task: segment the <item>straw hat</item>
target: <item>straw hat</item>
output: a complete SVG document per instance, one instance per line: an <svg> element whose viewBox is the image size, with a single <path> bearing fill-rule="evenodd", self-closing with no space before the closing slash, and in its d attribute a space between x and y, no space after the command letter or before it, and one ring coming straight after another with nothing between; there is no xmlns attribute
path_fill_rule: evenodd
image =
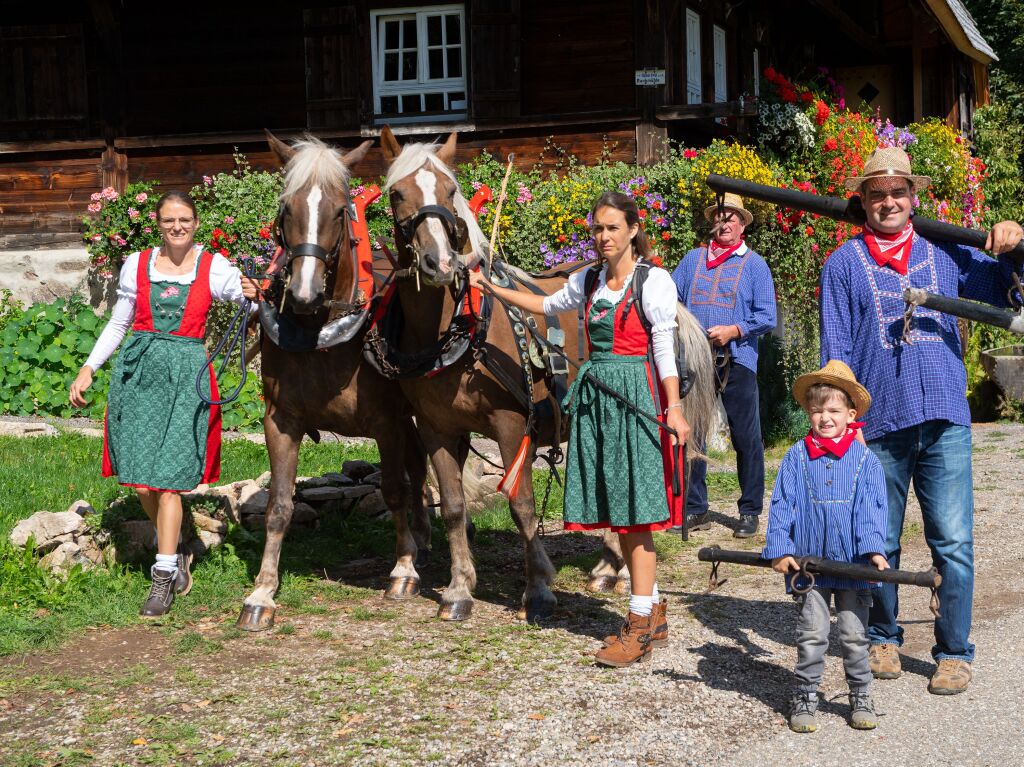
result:
<svg viewBox="0 0 1024 767"><path fill-rule="evenodd" d="M739 214L743 221L745 227L750 225L753 220L753 215L743 207L743 200L739 195L732 193L724 193L724 207L732 210ZM718 211L717 203L707 207L704 212L705 218L709 221L713 221L715 216Z"/></svg>
<svg viewBox="0 0 1024 767"><path fill-rule="evenodd" d="M862 417L871 405L871 395L858 381L850 368L840 360L831 360L820 370L799 376L793 386L793 395L804 410L809 410L807 402L807 394L810 387L816 384L826 384L840 389L847 393L854 404L858 417Z"/></svg>
<svg viewBox="0 0 1024 767"><path fill-rule="evenodd" d="M931 184L931 177L912 174L910 157L905 151L897 147L879 147L874 150L866 162L864 168L863 175L846 179L845 186L849 191L859 192L864 181L882 176L890 176L905 177L918 190Z"/></svg>

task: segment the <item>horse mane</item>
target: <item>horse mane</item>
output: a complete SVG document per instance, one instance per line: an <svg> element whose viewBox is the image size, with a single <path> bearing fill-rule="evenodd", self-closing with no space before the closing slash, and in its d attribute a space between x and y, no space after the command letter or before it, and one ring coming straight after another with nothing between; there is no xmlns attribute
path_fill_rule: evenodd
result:
<svg viewBox="0 0 1024 767"><path fill-rule="evenodd" d="M347 188L350 174L339 151L314 137L309 136L291 144L295 152L285 167L285 184L281 195L282 199L290 197L308 184L316 184L325 191L344 192Z"/></svg>
<svg viewBox="0 0 1024 767"><path fill-rule="evenodd" d="M401 180L414 173L425 164L429 164L450 179L455 186L454 202L457 215L466 222L468 230L469 240L472 245L471 252L460 256L466 266L473 267L482 261L489 261L489 240L484 234L462 193L455 173L435 156L439 144L433 143L410 143L403 146L401 152L388 169L384 185L388 189Z"/></svg>

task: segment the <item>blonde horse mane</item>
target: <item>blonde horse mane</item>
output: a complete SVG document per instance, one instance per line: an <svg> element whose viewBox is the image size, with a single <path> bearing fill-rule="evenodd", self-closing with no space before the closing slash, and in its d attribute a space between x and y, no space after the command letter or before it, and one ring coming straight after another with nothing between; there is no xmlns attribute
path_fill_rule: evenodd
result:
<svg viewBox="0 0 1024 767"><path fill-rule="evenodd" d="M681 303L677 303L677 337L688 367L693 378L693 384L689 393L683 400L683 414L691 428L691 439L687 452L689 459L707 460L705 456L696 448L697 443L707 445L707 438L712 427L717 403L717 396L713 358L706 334L701 324Z"/></svg>
<svg viewBox="0 0 1024 767"><path fill-rule="evenodd" d="M339 151L314 137L309 136L290 145L296 151L288 161L284 170L285 184L280 197L285 200L309 184L316 184L326 191L344 191L347 187L350 173Z"/></svg>
<svg viewBox="0 0 1024 767"><path fill-rule="evenodd" d="M400 153L388 168L384 186L389 189L403 179L413 174L422 167L427 164L447 177L456 187L454 202L457 215L467 224L470 251L460 255L465 266L472 267L488 260L489 248L488 238L484 234L462 193L454 172L435 156L439 145L435 143L410 143L403 146Z"/></svg>

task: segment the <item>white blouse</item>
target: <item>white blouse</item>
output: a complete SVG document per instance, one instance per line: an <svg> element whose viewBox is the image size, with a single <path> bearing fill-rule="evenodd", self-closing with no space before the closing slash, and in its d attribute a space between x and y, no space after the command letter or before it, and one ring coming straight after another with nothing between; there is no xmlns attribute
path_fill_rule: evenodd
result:
<svg viewBox="0 0 1024 767"><path fill-rule="evenodd" d="M133 323L136 306L138 264L141 253L137 252L130 255L121 267L117 292L118 298L109 321L97 341L85 364L94 371L99 369L117 348ZM244 299L240 278L242 272L221 255L214 252L209 277L211 295L214 300L225 300L241 304ZM192 272L180 275L167 275L155 269L155 261L161 249L154 247L149 264L149 274L152 281L172 282L183 285L191 285L198 271L199 258L196 259L196 267Z"/></svg>
<svg viewBox="0 0 1024 767"><path fill-rule="evenodd" d="M642 305L645 315L653 325L651 332L654 356L658 374L661 380L678 375L675 352L675 332L677 325L676 314L678 298L675 284L666 270L656 267L650 269L642 290ZM571 275L565 286L557 292L544 299L544 313L550 315L578 309L579 305L584 299L584 285L588 269L581 269ZM620 300L631 283L633 274L629 276L619 290L613 291L606 284L607 266L599 274L598 283L592 300L604 299L614 304Z"/></svg>

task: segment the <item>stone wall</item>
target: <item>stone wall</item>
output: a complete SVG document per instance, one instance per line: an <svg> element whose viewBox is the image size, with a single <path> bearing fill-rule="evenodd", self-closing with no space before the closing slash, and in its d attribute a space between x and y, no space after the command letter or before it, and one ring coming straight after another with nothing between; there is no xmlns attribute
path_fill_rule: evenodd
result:
<svg viewBox="0 0 1024 767"><path fill-rule="evenodd" d="M114 298L114 281L105 287L90 281L88 273L89 259L87 251L83 248L0 250L0 287L11 291L15 298L25 304L51 301L57 298L64 298L77 293L99 309L105 309Z"/></svg>

